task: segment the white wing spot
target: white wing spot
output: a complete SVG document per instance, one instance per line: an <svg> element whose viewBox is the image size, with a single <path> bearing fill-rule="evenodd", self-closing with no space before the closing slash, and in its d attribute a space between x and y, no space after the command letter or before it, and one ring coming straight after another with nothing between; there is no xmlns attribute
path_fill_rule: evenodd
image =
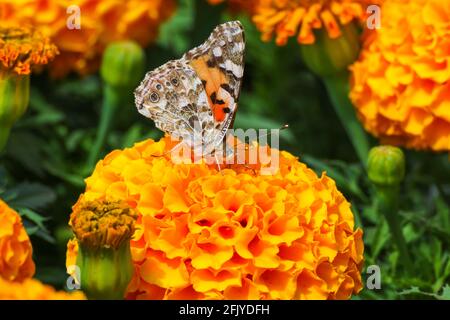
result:
<svg viewBox="0 0 450 320"><path fill-rule="evenodd" d="M237 65L230 60L227 60L225 63L225 68L233 73L237 78L241 78L243 75L243 69L241 66Z"/></svg>
<svg viewBox="0 0 450 320"><path fill-rule="evenodd" d="M217 57L220 57L222 54L222 49L219 47L215 47L213 50L213 55Z"/></svg>

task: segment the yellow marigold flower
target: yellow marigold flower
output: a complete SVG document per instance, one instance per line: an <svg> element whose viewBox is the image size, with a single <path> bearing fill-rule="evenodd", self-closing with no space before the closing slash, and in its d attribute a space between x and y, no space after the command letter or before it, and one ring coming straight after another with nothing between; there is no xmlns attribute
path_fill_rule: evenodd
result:
<svg viewBox="0 0 450 320"><path fill-rule="evenodd" d="M160 24L171 16L175 8L175 0L131 0L127 1L107 0L75 0L69 2L65 0L0 0L0 21L20 23L26 23L36 26L57 45L61 53L54 61L50 70L53 76L60 77L71 71L75 71L81 74L86 74L94 72L98 69L103 51L110 42L129 39L137 42L142 46L146 46L156 38ZM77 10L68 10L69 6L78 6L80 15L80 29L75 26ZM69 21L71 28L67 26Z"/></svg>
<svg viewBox="0 0 450 320"><path fill-rule="evenodd" d="M52 44L48 38L42 35L42 33L30 27L16 27L12 26L6 27L3 24L0 28L0 73L11 71L19 75L30 74L32 65L44 65L54 58L58 52L56 46Z"/></svg>
<svg viewBox="0 0 450 320"><path fill-rule="evenodd" d="M4 202L0 198L0 279L2 278L9 281L21 281L27 278L31 278L35 271L35 266L32 257L32 246L28 236L22 224L21 218L17 212L12 209Z"/></svg>
<svg viewBox="0 0 450 320"><path fill-rule="evenodd" d="M362 289L360 272L363 261L362 230L355 230L350 205L336 187L335 182L324 174L320 177L290 154L272 149L270 152L279 156L279 169L272 175L260 175L260 170L264 165L258 163L249 168L243 165L228 165L219 172L215 165L174 163L169 157L173 142L168 136L157 142L149 139L124 150L115 150L98 163L92 175L86 179L86 189L75 206L88 201L108 201L120 198L138 211L135 231L131 242L131 251L135 272L127 292L127 299L345 299ZM76 258L77 245L72 242L68 245L67 264L73 264Z"/></svg>
<svg viewBox="0 0 450 320"><path fill-rule="evenodd" d="M89 299L122 299L133 274L134 269L130 249L130 240L135 230L134 226L137 215L136 211L125 202L119 201L83 201L74 206L69 223L78 241L69 241L68 246L74 252L67 255L67 270L73 276L75 281L80 281L81 288ZM72 272L70 265L77 265L81 273L79 280L77 274Z"/></svg>
<svg viewBox="0 0 450 320"><path fill-rule="evenodd" d="M63 291L56 291L53 287L46 285L35 279L27 279L20 283L10 281L0 278L0 300L84 300L85 296L82 292L78 291L72 293L68 293Z"/></svg>
<svg viewBox="0 0 450 320"><path fill-rule="evenodd" d="M350 96L366 129L387 144L403 145L415 149L427 149L435 151L450 151L450 57L448 51L450 44L450 27L448 18L450 14L450 2L437 0L396 0L386 2L382 7L381 28L367 34L359 60L352 67L352 86Z"/></svg>
<svg viewBox="0 0 450 320"><path fill-rule="evenodd" d="M97 248L104 247L117 249L124 240L130 239L134 232L134 221L137 216L133 209L124 203L119 201L103 203L98 201L89 201L75 206L69 222L75 235L80 242L89 247L93 247Z"/></svg>
<svg viewBox="0 0 450 320"><path fill-rule="evenodd" d="M255 12L253 16L253 20L257 27L262 33L262 40L269 41L275 33L277 45L285 45L290 37L297 36L297 41L302 44L311 44L315 42L314 29L326 29L329 37L333 39L338 38L341 34L341 25L345 25L355 20L360 22L364 21L367 15L366 9L369 4L381 1L355 0L255 0Z"/></svg>

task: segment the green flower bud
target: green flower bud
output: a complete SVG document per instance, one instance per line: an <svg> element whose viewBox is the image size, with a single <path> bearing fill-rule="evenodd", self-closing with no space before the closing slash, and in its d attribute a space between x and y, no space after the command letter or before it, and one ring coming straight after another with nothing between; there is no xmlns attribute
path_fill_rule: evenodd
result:
<svg viewBox="0 0 450 320"><path fill-rule="evenodd" d="M75 207L70 219L70 225L78 241L79 247L76 263L80 271L81 288L89 299L123 299L128 285L133 275L134 269L131 257L130 246L130 240L134 232L134 223L137 218L137 213L127 203L119 201L115 202L89 201Z"/></svg>
<svg viewBox="0 0 450 320"><path fill-rule="evenodd" d="M112 87L117 88L131 89L137 86L142 79L145 71L145 54L142 48L137 43L130 41L119 41L121 42L116 42L109 45L104 52L101 67L101 76L106 83Z"/></svg>
<svg viewBox="0 0 450 320"><path fill-rule="evenodd" d="M323 29L323 28L315 31L316 41L312 44L308 45L304 44L300 46L303 59L306 65L316 74L323 77L331 76L347 70L349 65L353 63L357 58L360 50L359 39L359 35L356 27L354 23L350 23L340 27L342 32L341 36L335 39L330 38L327 31Z"/></svg>
<svg viewBox="0 0 450 320"><path fill-rule="evenodd" d="M89 248L83 245L80 245L76 262L77 266L80 268L81 288L89 299L116 300L120 300L124 298L127 286L131 280L134 270L133 264L131 258L130 245L129 241L124 243L116 249L112 248Z"/></svg>
<svg viewBox="0 0 450 320"><path fill-rule="evenodd" d="M393 146L379 146L371 149L368 158L368 175L371 182L378 186L398 186L404 178L405 172L405 160L404 155L401 149Z"/></svg>
<svg viewBox="0 0 450 320"><path fill-rule="evenodd" d="M6 71L0 69L0 151L3 149L7 142L10 130L13 125L25 112L28 106L29 99L30 79L30 75L20 75L16 73Z"/></svg>

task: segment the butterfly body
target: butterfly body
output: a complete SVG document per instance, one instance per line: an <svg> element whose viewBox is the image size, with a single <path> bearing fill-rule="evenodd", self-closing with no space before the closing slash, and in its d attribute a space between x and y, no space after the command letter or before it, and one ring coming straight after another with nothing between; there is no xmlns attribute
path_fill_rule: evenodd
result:
<svg viewBox="0 0 450 320"><path fill-rule="evenodd" d="M243 28L238 21L224 23L216 27L207 40L199 46L185 53L181 59L170 61L156 69L147 73L140 85L135 91L135 101L139 112L155 122L156 127L194 149L201 150L202 154L209 153L222 143L228 130L232 126L237 108L244 67L244 60L245 44Z"/></svg>

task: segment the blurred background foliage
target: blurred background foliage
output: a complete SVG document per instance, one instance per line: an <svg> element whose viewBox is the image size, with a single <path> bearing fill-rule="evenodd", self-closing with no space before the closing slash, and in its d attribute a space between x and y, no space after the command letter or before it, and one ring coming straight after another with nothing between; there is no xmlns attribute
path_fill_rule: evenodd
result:
<svg viewBox="0 0 450 320"><path fill-rule="evenodd" d="M157 42L146 49L147 63L146 69L151 70L171 59L177 59L187 50L203 42L215 26L224 21L237 18L244 24L247 39L246 68L240 103L235 123L236 128L278 128L287 122L290 128L281 133L280 147L299 157L320 175L324 171L336 181L340 189L352 204L356 225L364 229L366 267L375 263L381 267L381 290L364 290L354 299L450 298L450 288L446 285L450 277L450 168L448 155L406 151L407 167L405 181L402 186L400 211L403 229L414 264L414 274L408 273L398 265L398 252L392 243L387 223L376 211L372 188L334 111L321 80L308 71L301 59L299 46L294 40L283 47L261 41L259 32L246 16L233 17L228 14L225 5L211 6L204 1L180 0L176 14L163 25ZM83 169L90 149L94 142L102 98L102 83L98 74L80 78L76 74L62 80L52 80L46 73L32 76L30 106L25 116L14 127L0 169L0 196L22 215L33 243L38 278L61 289L65 283L65 260L66 242L71 235L67 225L71 208L84 188L84 180L93 169L86 173ZM158 139L162 134L151 121L138 115L131 93L129 103L121 106L101 156L114 149L128 147L139 141L149 138ZM363 278L369 277L364 268Z"/></svg>

